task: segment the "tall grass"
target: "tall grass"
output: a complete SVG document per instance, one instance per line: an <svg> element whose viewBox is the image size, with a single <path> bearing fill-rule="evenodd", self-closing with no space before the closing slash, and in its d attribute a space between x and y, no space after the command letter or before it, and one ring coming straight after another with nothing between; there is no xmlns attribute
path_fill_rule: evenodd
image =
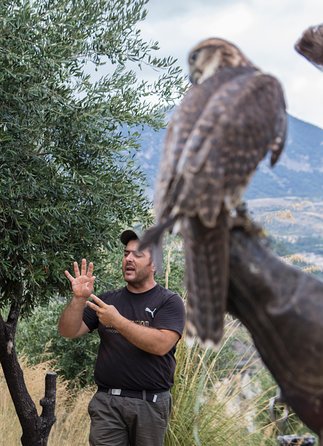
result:
<svg viewBox="0 0 323 446"><path fill-rule="evenodd" d="M218 363L225 364L226 347L237 329L237 322L231 321L227 326L227 335L217 353L212 349L203 349L196 343L190 347L182 340L177 348L177 365L173 395L173 408L168 432L166 437L165 446L268 446L277 444L275 440L277 432L273 423L264 423L260 426L251 428L251 424L268 408L268 391L259 393L259 389L255 388L257 381L257 374L251 380L245 380L247 368L252 367L254 360L251 356L241 369L231 364L224 373L218 367ZM50 434L48 446L88 446L89 420L87 410L88 403L95 389L90 387L79 390L76 394L71 393L66 382L58 378L57 387L57 403L56 412L57 420ZM3 376L0 372L0 446L16 446L20 445L21 429ZM27 386L34 401L38 402L44 395L44 375L52 367L49 362L30 367L22 360L22 365ZM250 399L250 389L255 389L254 394ZM249 388L249 398L240 395L246 395ZM38 404L39 414L42 407Z"/></svg>
<svg viewBox="0 0 323 446"><path fill-rule="evenodd" d="M48 444L50 446L82 446L88 445L89 425L89 420L87 412L87 406L94 389L88 388L84 389L73 395L68 389L67 384L58 378L57 386L56 413L57 420L51 431ZM19 446L22 432L3 374L0 371L0 446ZM37 405L38 413L41 413L40 399L44 397L44 378L46 373L51 367L49 363L45 363L29 367L23 359L21 362L27 387L33 399Z"/></svg>
<svg viewBox="0 0 323 446"><path fill-rule="evenodd" d="M259 389L255 389L257 381L257 375L246 381L247 372L257 360L249 351L248 358L240 358L245 365L241 368L229 357L226 351L227 344L231 341L238 327L238 322L230 320L226 327L226 336L219 350L215 353L213 349L203 349L196 343L189 347L183 340L177 349L177 366L173 391L173 408L168 432L166 438L165 446L236 446L241 445L258 446L277 443L265 443L274 439L275 429L265 432L261 427L255 428L253 422L264 408L260 398ZM224 371L218 368L218 363L225 364L228 368ZM264 400L267 391L260 391ZM249 385L249 393L244 387ZM227 361L222 356L228 356ZM250 397L245 396L248 392Z"/></svg>

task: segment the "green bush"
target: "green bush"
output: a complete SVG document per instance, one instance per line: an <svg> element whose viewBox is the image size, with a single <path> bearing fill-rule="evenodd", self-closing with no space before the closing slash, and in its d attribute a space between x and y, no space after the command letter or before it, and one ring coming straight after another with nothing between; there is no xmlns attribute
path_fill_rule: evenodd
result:
<svg viewBox="0 0 323 446"><path fill-rule="evenodd" d="M27 359L30 364L37 364L44 361L53 361L53 368L74 386L83 386L87 384L94 384L93 375L94 363L96 358L99 340L95 334L75 339L66 339L59 335L57 328L57 323L60 315L66 303L52 299L48 305L37 307L29 317L20 321L16 343L17 351L22 354L26 355Z"/></svg>

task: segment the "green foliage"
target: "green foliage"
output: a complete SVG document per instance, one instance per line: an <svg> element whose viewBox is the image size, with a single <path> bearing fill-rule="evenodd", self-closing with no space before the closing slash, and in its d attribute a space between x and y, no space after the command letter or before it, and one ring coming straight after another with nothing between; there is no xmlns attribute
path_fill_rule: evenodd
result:
<svg viewBox="0 0 323 446"><path fill-rule="evenodd" d="M93 378L94 363L96 359L99 339L95 334L71 340L60 336L57 329L57 323L60 315L63 310L65 303L52 300L45 306L38 306L33 313L20 321L18 333L16 340L16 346L18 353L25 355L29 364L34 365L48 360L52 361L52 367L69 382L70 387L76 387L94 383Z"/></svg>
<svg viewBox="0 0 323 446"><path fill-rule="evenodd" d="M98 269L105 252L113 247L122 228L131 224L134 218L149 222L149 204L144 195L145 181L133 155L139 141L141 125L149 125L157 129L163 125L163 110L182 92L182 80L179 69L171 58L158 59L153 55L159 44L143 41L137 25L147 15L144 7L148 0L81 0L77 2L66 0L3 0L0 5L0 96L1 100L0 121L0 237L2 242L0 249L0 309L18 299L24 311L58 293L64 294L69 286L62 273L75 258L89 257L97 263ZM160 72L157 79L150 83L139 79L138 73L142 65ZM159 106L153 105L152 97Z"/></svg>

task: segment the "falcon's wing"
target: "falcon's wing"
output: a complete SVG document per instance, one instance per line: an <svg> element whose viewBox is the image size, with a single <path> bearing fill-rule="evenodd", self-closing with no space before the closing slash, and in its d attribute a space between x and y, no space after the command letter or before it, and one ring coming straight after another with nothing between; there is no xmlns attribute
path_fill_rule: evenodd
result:
<svg viewBox="0 0 323 446"><path fill-rule="evenodd" d="M286 133L286 117L284 97L280 84L274 77L250 70L219 85L217 75L213 76L197 87L193 87L183 101L170 127L164 150L164 160L161 166L156 198L156 211L159 221L170 215L199 215L203 223L209 227L214 226L223 201L230 197L235 202L235 195L239 195L268 149L272 149L272 164L276 161L283 147ZM196 113L190 112L195 109Z"/></svg>
<svg viewBox="0 0 323 446"><path fill-rule="evenodd" d="M176 109L169 123L165 140L156 183L155 188L155 195L154 199L157 216L157 221L163 220L163 216L167 215L166 208L170 206L169 197L169 193L177 174L177 166L185 146L190 136L210 99L210 95L220 88L224 83L237 76L237 71L247 72L253 72L255 69L245 68L239 69L225 68L210 79L206 80L202 85L197 85L191 86L180 104Z"/></svg>
<svg viewBox="0 0 323 446"><path fill-rule="evenodd" d="M171 188L176 175L177 165L186 143L208 100L208 91L198 86L194 86L189 89L179 107L176 109L168 126L166 137L164 142L163 151L160 163L157 180L155 187L155 193L154 200L157 213L157 222L163 214L165 214L163 210L164 205L168 204L168 193Z"/></svg>

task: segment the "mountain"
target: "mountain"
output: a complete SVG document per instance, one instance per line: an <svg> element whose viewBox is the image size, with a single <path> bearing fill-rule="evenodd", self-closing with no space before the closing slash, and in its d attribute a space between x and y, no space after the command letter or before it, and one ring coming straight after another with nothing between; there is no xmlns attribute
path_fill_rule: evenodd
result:
<svg viewBox="0 0 323 446"><path fill-rule="evenodd" d="M246 195L246 199L278 197L286 197L286 196L319 198L323 198L323 129L307 123L289 115L288 120L288 126L287 143L279 160L274 168L270 168L268 159L262 161L247 191Z"/></svg>
<svg viewBox="0 0 323 446"><path fill-rule="evenodd" d="M270 168L268 157L261 162L247 189L245 197L248 203L248 209L253 217L267 232L272 240L272 246L276 253L295 265L318 276L323 280L323 129L288 115L288 129L287 142L280 158L274 168ZM137 153L139 163L147 176L148 182L147 195L152 199L154 185L166 131L165 129L155 132L150 129L146 128L142 135L142 150Z"/></svg>
<svg viewBox="0 0 323 446"><path fill-rule="evenodd" d="M288 115L288 129L287 142L280 158L274 168L270 168L268 157L261 162L248 188L246 195L247 200L263 198L276 198L290 196L317 199L323 198L323 129ZM154 185L166 130L154 131L146 127L142 133L141 146L141 151L137 153L139 163L147 176L149 186L147 192L151 198Z"/></svg>

